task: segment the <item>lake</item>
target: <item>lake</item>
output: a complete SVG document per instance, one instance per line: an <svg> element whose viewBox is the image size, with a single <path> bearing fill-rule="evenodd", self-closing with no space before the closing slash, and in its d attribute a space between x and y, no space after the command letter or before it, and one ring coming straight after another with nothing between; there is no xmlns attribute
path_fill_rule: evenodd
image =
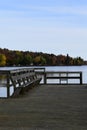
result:
<svg viewBox="0 0 87 130"><path fill-rule="evenodd" d="M48 66L45 66L46 71L81 71L82 72L83 82L84 84L87 84L87 66L85 65L84 66L49 66L49 67ZM7 97L6 93L7 94L7 91L5 87L0 86L0 97ZM13 69L17 69L17 68L25 68L25 67L0 67L0 70L13 70ZM11 94L13 92L13 88L11 88ZM32 66L30 68L34 68ZM34 66L35 68L36 66ZM41 66L41 67L43 67ZM41 68L39 67L39 68ZM29 68L29 67L28 67Z"/></svg>

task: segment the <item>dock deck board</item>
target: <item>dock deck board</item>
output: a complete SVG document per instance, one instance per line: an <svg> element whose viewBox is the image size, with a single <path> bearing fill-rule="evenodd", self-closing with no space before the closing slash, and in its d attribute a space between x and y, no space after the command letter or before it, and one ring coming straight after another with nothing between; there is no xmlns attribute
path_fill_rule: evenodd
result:
<svg viewBox="0 0 87 130"><path fill-rule="evenodd" d="M0 99L0 130L87 130L87 85L39 85L39 86L32 89L26 94L21 97L18 98Z"/></svg>

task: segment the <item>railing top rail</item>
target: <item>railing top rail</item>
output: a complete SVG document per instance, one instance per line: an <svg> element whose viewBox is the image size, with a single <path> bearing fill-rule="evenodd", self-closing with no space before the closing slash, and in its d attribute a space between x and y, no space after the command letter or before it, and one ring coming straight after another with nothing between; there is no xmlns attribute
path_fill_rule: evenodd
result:
<svg viewBox="0 0 87 130"><path fill-rule="evenodd" d="M4 74L15 73L25 72L29 72L34 71L38 73L43 73L43 72L47 74L54 73L56 73L63 74L61 73L66 74L81 74L83 72L81 71L45 71L45 68L19 68L17 69L16 67L16 69L2 70L0 70L0 74Z"/></svg>
<svg viewBox="0 0 87 130"><path fill-rule="evenodd" d="M35 70L32 68L22 68L18 69L20 68L16 69L6 70L0 70L0 74L4 74L13 73L25 72L30 71L30 72Z"/></svg>
<svg viewBox="0 0 87 130"><path fill-rule="evenodd" d="M25 68L21 69L11 70L10 73L14 73L25 72L31 72L35 70L31 68Z"/></svg>
<svg viewBox="0 0 87 130"><path fill-rule="evenodd" d="M43 68L35 67L34 70L36 71L45 72L45 68Z"/></svg>
<svg viewBox="0 0 87 130"><path fill-rule="evenodd" d="M45 71L45 73L71 73L75 74L82 73L82 71Z"/></svg>

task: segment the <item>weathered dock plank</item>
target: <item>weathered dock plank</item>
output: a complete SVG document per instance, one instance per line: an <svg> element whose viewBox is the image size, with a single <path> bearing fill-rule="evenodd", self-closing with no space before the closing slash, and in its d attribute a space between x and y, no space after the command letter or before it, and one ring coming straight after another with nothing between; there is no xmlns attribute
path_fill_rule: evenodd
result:
<svg viewBox="0 0 87 130"><path fill-rule="evenodd" d="M25 95L23 95L23 97L8 99L0 99L0 130L87 130L87 85L41 85L38 87L36 87L32 89Z"/></svg>

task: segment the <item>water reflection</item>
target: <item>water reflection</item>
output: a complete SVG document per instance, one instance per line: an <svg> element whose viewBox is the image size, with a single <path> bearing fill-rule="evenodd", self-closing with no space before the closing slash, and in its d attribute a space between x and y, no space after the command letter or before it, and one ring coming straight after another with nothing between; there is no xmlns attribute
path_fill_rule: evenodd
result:
<svg viewBox="0 0 87 130"><path fill-rule="evenodd" d="M1 75L0 76L0 87L3 87L1 86L6 87L7 82L6 78L7 78L5 74Z"/></svg>
<svg viewBox="0 0 87 130"><path fill-rule="evenodd" d="M5 87L0 87L0 97L7 97L7 88Z"/></svg>
<svg viewBox="0 0 87 130"><path fill-rule="evenodd" d="M7 97L7 76L4 74L0 74L0 97ZM13 87L11 86L9 90L10 90L10 97L13 93Z"/></svg>
<svg viewBox="0 0 87 130"><path fill-rule="evenodd" d="M0 74L0 97L7 97L7 92L6 83L7 83L6 79L6 75L2 74L1 76Z"/></svg>

